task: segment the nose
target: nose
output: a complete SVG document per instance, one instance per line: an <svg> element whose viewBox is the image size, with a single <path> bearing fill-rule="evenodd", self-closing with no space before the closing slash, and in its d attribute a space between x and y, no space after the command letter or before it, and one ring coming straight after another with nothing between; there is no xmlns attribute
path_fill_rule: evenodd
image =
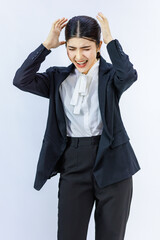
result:
<svg viewBox="0 0 160 240"><path fill-rule="evenodd" d="M82 53L79 51L77 51L75 55L76 62L77 61L83 61Z"/></svg>

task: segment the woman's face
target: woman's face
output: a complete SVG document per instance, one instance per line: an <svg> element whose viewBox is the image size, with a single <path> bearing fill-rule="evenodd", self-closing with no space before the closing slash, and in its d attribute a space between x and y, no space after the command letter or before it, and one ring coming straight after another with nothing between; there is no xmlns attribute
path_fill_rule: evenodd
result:
<svg viewBox="0 0 160 240"><path fill-rule="evenodd" d="M73 63L78 70L78 71L82 73L87 74L91 67L96 63L97 59L96 60L97 52L98 50L99 52L102 42L101 40L100 43L100 47L98 48L96 47L96 43L92 41L82 38L74 37L76 38L72 38L67 41L67 54L72 63Z"/></svg>

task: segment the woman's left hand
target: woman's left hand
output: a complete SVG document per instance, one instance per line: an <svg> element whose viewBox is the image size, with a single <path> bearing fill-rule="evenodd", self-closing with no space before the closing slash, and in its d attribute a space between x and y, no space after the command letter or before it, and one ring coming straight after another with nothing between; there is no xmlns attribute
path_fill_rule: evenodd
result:
<svg viewBox="0 0 160 240"><path fill-rule="evenodd" d="M106 17L100 12L99 12L97 16L96 16L100 23L102 32L103 38L104 43L107 44L114 39L112 37L111 35L111 31L110 30L108 21Z"/></svg>

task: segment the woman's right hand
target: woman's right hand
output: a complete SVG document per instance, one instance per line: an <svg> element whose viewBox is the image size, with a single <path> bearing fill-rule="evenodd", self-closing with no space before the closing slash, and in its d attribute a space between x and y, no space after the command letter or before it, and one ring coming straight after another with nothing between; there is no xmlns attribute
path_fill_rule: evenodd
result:
<svg viewBox="0 0 160 240"><path fill-rule="evenodd" d="M56 48L66 43L66 41L59 41L59 38L61 30L68 24L64 22L68 21L66 20L68 19L64 17L62 18L57 20L53 22L51 29L47 38L43 43L43 44L49 51L52 48Z"/></svg>

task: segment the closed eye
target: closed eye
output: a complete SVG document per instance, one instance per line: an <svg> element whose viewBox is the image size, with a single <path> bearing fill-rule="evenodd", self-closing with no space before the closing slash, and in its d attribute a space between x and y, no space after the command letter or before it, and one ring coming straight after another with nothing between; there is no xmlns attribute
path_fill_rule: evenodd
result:
<svg viewBox="0 0 160 240"><path fill-rule="evenodd" d="M91 49L85 49L83 50L89 51ZM74 51L74 49L70 49L68 50Z"/></svg>

